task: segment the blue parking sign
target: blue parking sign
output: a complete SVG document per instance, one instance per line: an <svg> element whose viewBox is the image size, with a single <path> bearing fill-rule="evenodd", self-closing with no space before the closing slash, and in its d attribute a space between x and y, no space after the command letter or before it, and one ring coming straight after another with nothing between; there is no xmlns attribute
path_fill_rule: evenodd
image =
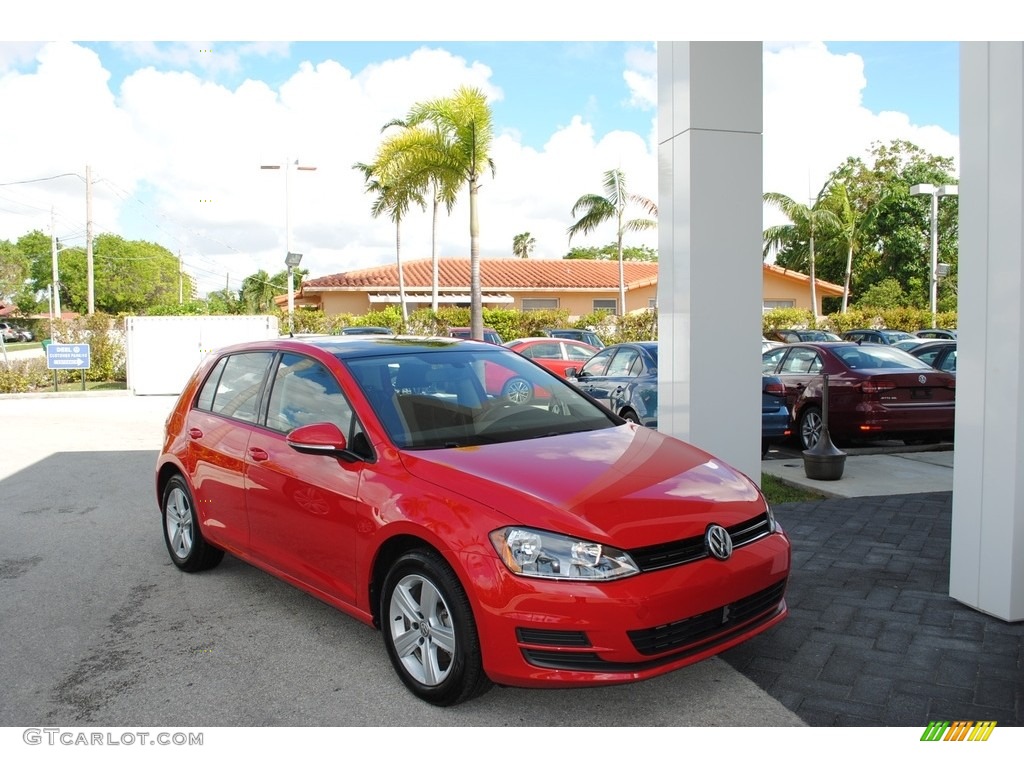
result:
<svg viewBox="0 0 1024 768"><path fill-rule="evenodd" d="M88 369L91 365L91 352L89 344L60 344L50 343L46 348L48 369L65 370Z"/></svg>

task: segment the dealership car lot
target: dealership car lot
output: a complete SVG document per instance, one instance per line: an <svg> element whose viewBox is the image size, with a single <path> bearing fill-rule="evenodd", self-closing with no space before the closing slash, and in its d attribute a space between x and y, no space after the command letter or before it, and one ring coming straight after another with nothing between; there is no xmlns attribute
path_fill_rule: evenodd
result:
<svg viewBox="0 0 1024 768"><path fill-rule="evenodd" d="M0 571L7 589L0 591L0 611L5 618L5 658L19 661L0 666L0 725L171 723L184 726L335 725L645 726L650 725L801 725L800 719L719 658L711 659L652 681L583 691L500 688L464 706L446 710L427 706L397 687L378 632L230 556L214 571L197 576L177 572L166 552L152 489L152 472L173 398L120 395L0 398L0 421L19 448L0 463Z"/></svg>

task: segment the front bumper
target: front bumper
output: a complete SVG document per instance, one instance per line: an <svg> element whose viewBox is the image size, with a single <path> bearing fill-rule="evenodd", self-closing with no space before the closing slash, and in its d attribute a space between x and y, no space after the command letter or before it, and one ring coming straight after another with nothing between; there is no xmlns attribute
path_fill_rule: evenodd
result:
<svg viewBox="0 0 1024 768"><path fill-rule="evenodd" d="M566 687L623 683L651 678L715 655L754 636L783 620L787 613L784 593L790 567L790 545L784 534L777 532L735 551L728 561L705 559L604 584L524 578L511 573L495 558L486 564L476 561L477 621L486 673L496 683L525 687Z"/></svg>

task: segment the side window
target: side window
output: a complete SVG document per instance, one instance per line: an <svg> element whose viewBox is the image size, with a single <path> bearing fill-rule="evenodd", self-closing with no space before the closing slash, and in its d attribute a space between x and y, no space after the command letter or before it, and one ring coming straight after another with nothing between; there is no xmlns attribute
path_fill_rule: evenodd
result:
<svg viewBox="0 0 1024 768"><path fill-rule="evenodd" d="M612 360L609 366L607 376L622 376L637 375L634 373L631 374L631 369L639 356L639 354L635 349L625 348L621 348Z"/></svg>
<svg viewBox="0 0 1024 768"><path fill-rule="evenodd" d="M533 359L561 359L559 343L555 342L550 343L537 343L525 348L522 354L527 357Z"/></svg>
<svg viewBox="0 0 1024 768"><path fill-rule="evenodd" d="M221 377L223 373L227 358L223 358L217 362L200 391L196 401L196 408L207 411L212 410L212 405Z"/></svg>
<svg viewBox="0 0 1024 768"><path fill-rule="evenodd" d="M573 361L580 361L580 362L588 360L594 353L589 349L567 341L564 345L566 352L566 359Z"/></svg>
<svg viewBox="0 0 1024 768"><path fill-rule="evenodd" d="M273 357L272 352L253 352L229 355L224 362L223 371L216 385L211 408L212 412L225 416L252 422L256 421L259 401L265 375Z"/></svg>
<svg viewBox="0 0 1024 768"><path fill-rule="evenodd" d="M919 355L919 359L929 365L934 367L935 360L940 350L930 350L923 353Z"/></svg>
<svg viewBox="0 0 1024 768"><path fill-rule="evenodd" d="M821 368L821 366L814 351L810 349L796 349L792 350L783 367L782 373L803 374L813 372Z"/></svg>
<svg viewBox="0 0 1024 768"><path fill-rule="evenodd" d="M614 349L606 349L596 355L588 362L583 366L581 373L597 376L604 375L606 369L609 361L615 351Z"/></svg>
<svg viewBox="0 0 1024 768"><path fill-rule="evenodd" d="M780 362L789 350L786 346L769 351L762 356L762 370L766 373L774 373L777 369Z"/></svg>
<svg viewBox="0 0 1024 768"><path fill-rule="evenodd" d="M286 353L282 357L274 375L267 414L267 427L285 433L297 427L313 423L328 422L337 425L349 440L352 436L352 410L333 374L320 362L297 354Z"/></svg>
<svg viewBox="0 0 1024 768"><path fill-rule="evenodd" d="M955 373L957 368L957 349L952 349L941 364L941 370Z"/></svg>

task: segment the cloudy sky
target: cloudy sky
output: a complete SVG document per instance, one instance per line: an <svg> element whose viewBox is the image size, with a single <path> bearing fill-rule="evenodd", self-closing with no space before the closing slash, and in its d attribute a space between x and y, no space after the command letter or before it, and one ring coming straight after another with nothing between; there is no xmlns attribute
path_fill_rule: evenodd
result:
<svg viewBox="0 0 1024 768"><path fill-rule="evenodd" d="M481 251L484 257L510 256L513 236L529 231L536 240L535 258L561 258L567 251L572 204L583 193L600 192L603 171L622 167L632 191L657 199L656 43L609 40L506 42L318 42L138 42L150 29L114 42L71 42L106 39L87 28L81 36L69 31L42 42L0 42L0 100L6 116L0 148L0 239L15 239L31 229L51 230L72 246L85 244L85 171L91 168L94 231L154 241L179 254L202 291L238 286L244 277L261 268L273 273L284 267L286 207L285 172L261 170L260 165L298 161L317 170L290 174L291 250L305 254L302 266L317 276L383 263L394 259L394 224L370 216L371 199L352 163L371 160L386 121L403 116L415 101L447 95L460 85L478 86L488 97L494 116L494 176L485 180L480 199ZM942 156L958 156L958 44L954 42L874 43L808 41L764 43L764 187L802 200L818 190L828 173L850 154L865 157L872 142L903 138ZM440 254L468 256L468 213L465 201L440 222ZM402 258L430 257L430 219L428 213L410 213L402 225ZM613 224L589 237L574 239L573 245L602 245L614 239ZM632 244L658 245L653 234L633 237Z"/></svg>

